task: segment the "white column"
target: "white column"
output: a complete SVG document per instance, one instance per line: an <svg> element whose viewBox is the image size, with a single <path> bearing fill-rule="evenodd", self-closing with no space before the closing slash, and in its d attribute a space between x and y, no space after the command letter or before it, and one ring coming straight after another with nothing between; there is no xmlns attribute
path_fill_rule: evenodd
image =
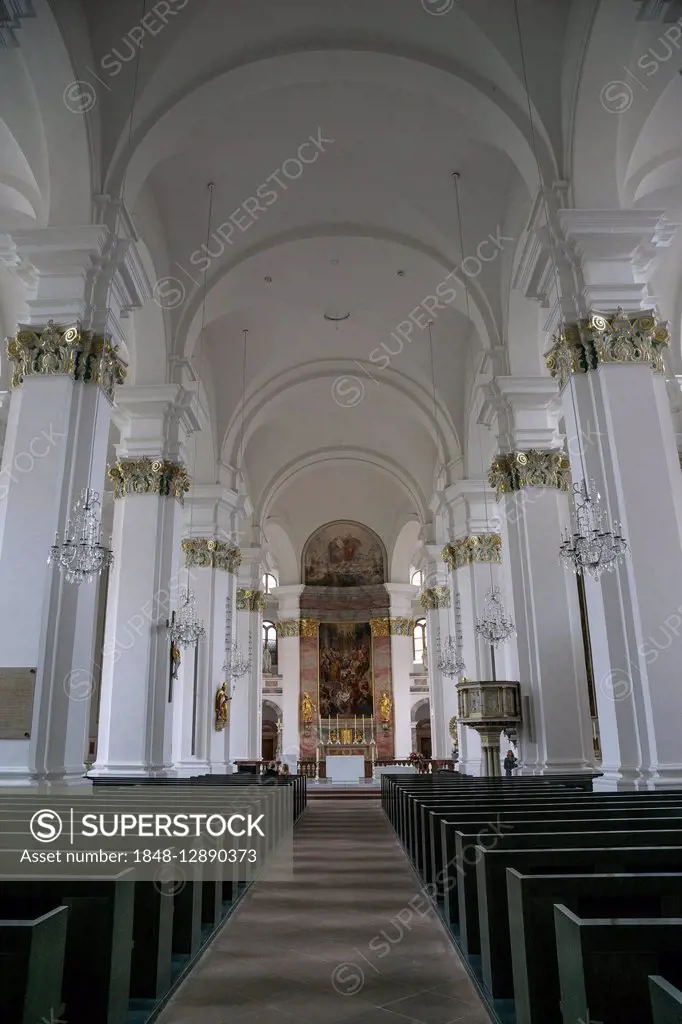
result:
<svg viewBox="0 0 682 1024"><path fill-rule="evenodd" d="M173 711L179 706L181 679L174 680L170 699L170 644L165 624L177 605L178 590L187 586L187 574L179 566L183 495L190 485L182 460L186 435L199 426L191 395L177 385L120 388L116 418L121 429L121 443L117 449L118 461L112 469L116 498L114 514L114 546L118 556L111 574L104 644L97 760L91 773L117 775L164 775L170 770ZM184 677L193 651L181 650Z"/></svg>
<svg viewBox="0 0 682 1024"><path fill-rule="evenodd" d="M457 710L456 680L445 677L438 668L438 638L444 641L448 634L454 632L452 602L452 591L451 580L441 561L442 545L424 544L420 564L424 577L423 605L427 619L427 655L431 721L432 755L434 759L451 759L453 743L449 733L449 722Z"/></svg>
<svg viewBox="0 0 682 1024"><path fill-rule="evenodd" d="M238 641L245 658L251 650L250 671L237 681L232 703L231 724L231 759L261 760L262 748L262 614L265 603L265 597L260 588L264 562L262 548L242 548L242 560L238 580L236 623Z"/></svg>
<svg viewBox="0 0 682 1024"><path fill-rule="evenodd" d="M0 741L0 774L20 779L79 780L84 774L91 697L94 689L94 669L97 604L97 583L69 584L59 570L46 562L57 532L60 538L82 489L92 486L102 496L111 404L99 384L111 395L115 381L99 373L114 366L115 358L103 355L103 340L95 338L89 366L94 379L84 383L81 362L75 364L72 357L80 349L83 336L77 327L67 336L64 328L34 328L18 337L10 348L15 377L0 475L0 614L0 645L4 667L36 669L36 681L30 739Z"/></svg>
<svg viewBox="0 0 682 1024"><path fill-rule="evenodd" d="M282 709L282 761L288 763L291 771L295 771L300 754L299 717L300 671L300 596L304 588L302 584L274 588L273 596L278 602L277 642L278 650L278 671L281 677L282 693L280 700Z"/></svg>
<svg viewBox="0 0 682 1024"><path fill-rule="evenodd" d="M522 767L535 774L593 769L593 755L586 672L581 634L577 589L574 581L559 563L558 546L561 530L568 518L568 459L557 431L559 409L556 386L548 378L497 378L485 387L490 406L483 412L497 411L501 455L494 461L490 479L496 484L504 512L512 576L522 699L529 696L534 736L530 741L530 722L522 732Z"/></svg>
<svg viewBox="0 0 682 1024"><path fill-rule="evenodd" d="M590 624L604 776L598 783L605 788L651 788L682 785L682 756L678 734L682 703L679 677L682 606L679 582L682 571L682 480L661 355L667 332L641 311L600 320L571 327L574 346L580 350L587 341L600 352L598 367L574 376L570 385L561 371L566 428L582 440L570 453L575 482L583 479L583 470L595 484L612 524L619 521L630 552L616 572L604 574L599 582L586 578L586 593Z"/></svg>
<svg viewBox="0 0 682 1024"><path fill-rule="evenodd" d="M195 775L207 772L228 774L232 769L229 759L229 728L215 731L215 704L217 692L226 679L230 691L231 681L222 669L226 659L226 644L228 624L227 603L234 600L234 575L238 568L240 556L238 549L229 542L214 536L198 536L206 527L200 524L192 529L192 537L182 541L184 564L190 568L193 589L197 599L197 612L206 629L206 637L198 646L196 682L194 678L194 648L189 653L180 693L180 714L176 716L173 770L178 775Z"/></svg>
<svg viewBox="0 0 682 1024"><path fill-rule="evenodd" d="M444 553L446 562L453 573L454 584L460 597L462 627L463 657L465 664L464 677L475 680L487 680L492 678L492 662L490 648L476 632L476 624L483 611L486 594L491 587L500 587L506 607L510 606L511 596L505 589L502 567L503 542L500 533L500 520L494 495L482 480L462 480L453 485L443 494L443 501L452 509L451 519L456 525L456 539ZM481 738L477 731L458 723L460 771L477 777L483 773ZM514 662L515 636L495 651L495 668L497 679L515 679L509 668Z"/></svg>
<svg viewBox="0 0 682 1024"><path fill-rule="evenodd" d="M415 619L413 609L413 603L417 594L417 588L409 584L390 583L385 585L390 598L390 625L391 659L394 707L394 731L395 757L399 759L408 757L412 750L412 734L411 711L414 697L411 693L413 662L413 632Z"/></svg>

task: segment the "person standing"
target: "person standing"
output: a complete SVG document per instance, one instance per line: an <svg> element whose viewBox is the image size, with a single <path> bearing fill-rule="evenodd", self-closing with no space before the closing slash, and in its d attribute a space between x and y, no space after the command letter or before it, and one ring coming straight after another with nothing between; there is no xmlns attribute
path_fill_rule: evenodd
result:
<svg viewBox="0 0 682 1024"><path fill-rule="evenodd" d="M508 750L503 763L506 777L511 779L513 770L518 767L518 762L514 755L512 750Z"/></svg>

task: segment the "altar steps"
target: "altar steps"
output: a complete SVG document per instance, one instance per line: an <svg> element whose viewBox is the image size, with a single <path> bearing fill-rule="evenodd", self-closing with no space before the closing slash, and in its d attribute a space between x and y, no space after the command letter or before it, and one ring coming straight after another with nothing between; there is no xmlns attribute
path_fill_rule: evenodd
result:
<svg viewBox="0 0 682 1024"><path fill-rule="evenodd" d="M376 784L361 784L345 786L341 784L309 783L307 789L307 799L379 799L381 795L381 786Z"/></svg>

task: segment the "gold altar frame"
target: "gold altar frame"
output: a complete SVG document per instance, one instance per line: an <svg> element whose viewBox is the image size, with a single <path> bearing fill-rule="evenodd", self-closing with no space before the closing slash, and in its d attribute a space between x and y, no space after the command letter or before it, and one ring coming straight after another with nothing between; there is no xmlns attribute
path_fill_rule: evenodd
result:
<svg viewBox="0 0 682 1024"><path fill-rule="evenodd" d="M369 626L371 641L370 645L371 655L371 669L370 673L371 679L372 698L373 710L371 718L376 724L377 718L377 710L374 665L375 667L374 646L374 633L371 627L371 620L349 621L332 621L326 620L319 622L317 641L317 650L318 660L317 667L318 671L317 686L317 700L318 722L321 723L324 719L321 713L320 702L320 630L323 625L343 626L347 626L351 625L356 626L365 625Z"/></svg>

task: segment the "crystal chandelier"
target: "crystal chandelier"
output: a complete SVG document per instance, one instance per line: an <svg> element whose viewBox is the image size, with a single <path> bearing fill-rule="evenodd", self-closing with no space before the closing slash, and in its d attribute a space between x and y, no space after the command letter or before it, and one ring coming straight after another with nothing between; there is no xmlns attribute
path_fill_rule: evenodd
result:
<svg viewBox="0 0 682 1024"><path fill-rule="evenodd" d="M177 614L171 621L167 628L172 643L186 648L194 646L201 639L205 639L206 633L204 625L198 618L195 594L188 588L180 592L179 599L179 608Z"/></svg>
<svg viewBox="0 0 682 1024"><path fill-rule="evenodd" d="M223 672L234 680L238 679L250 672L252 661L252 632L249 633L249 650L247 659L243 654L237 640L232 641L232 599L228 595L226 606L225 662L222 667Z"/></svg>
<svg viewBox="0 0 682 1024"><path fill-rule="evenodd" d="M627 553L628 547L617 522L613 522L613 529L610 529L607 515L600 502L600 496L595 487L594 482L590 481L589 486L584 480L573 485L574 505L572 520L573 531L564 530L560 547L560 555L566 566L578 574L588 573L597 581L604 571L612 571Z"/></svg>
<svg viewBox="0 0 682 1024"><path fill-rule="evenodd" d="M82 491L80 498L74 505L72 514L67 523L61 544L57 533L48 560L48 564L56 565L64 573L67 581L78 585L84 582L91 582L114 563L111 549L102 544L100 514L101 506L100 495L89 487Z"/></svg>
<svg viewBox="0 0 682 1024"><path fill-rule="evenodd" d="M483 614L476 623L476 633L494 648L508 640L516 631L514 624L511 619L507 619L501 597L500 587L491 586L485 594Z"/></svg>
<svg viewBox="0 0 682 1024"><path fill-rule="evenodd" d="M462 643L460 598L457 592L455 607L455 636L449 635L442 646L439 637L437 643L437 668L444 675L450 678L458 677L464 673L465 667L462 652Z"/></svg>

